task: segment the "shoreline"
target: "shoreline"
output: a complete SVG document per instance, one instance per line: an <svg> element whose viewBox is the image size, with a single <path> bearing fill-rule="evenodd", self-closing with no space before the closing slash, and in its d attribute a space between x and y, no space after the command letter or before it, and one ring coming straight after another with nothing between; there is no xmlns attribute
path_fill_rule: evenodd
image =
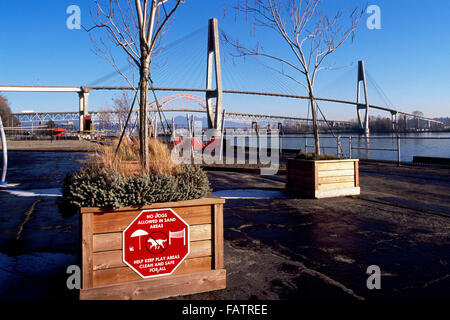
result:
<svg viewBox="0 0 450 320"><path fill-rule="evenodd" d="M79 152L83 153L88 152L94 152L96 147L99 145L94 142L86 140L54 140L53 142L49 140L22 140L18 141L14 140L7 140L7 150L10 151L37 152ZM0 150L2 150L1 146Z"/></svg>

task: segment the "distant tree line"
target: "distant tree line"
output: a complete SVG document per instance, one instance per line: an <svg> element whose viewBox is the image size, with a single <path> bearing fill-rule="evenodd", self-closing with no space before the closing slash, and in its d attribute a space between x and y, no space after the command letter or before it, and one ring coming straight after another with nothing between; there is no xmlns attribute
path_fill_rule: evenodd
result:
<svg viewBox="0 0 450 320"><path fill-rule="evenodd" d="M450 117L441 117L437 118L433 118L436 120L441 121L445 124L444 125L448 127L449 125L450 127Z"/></svg>
<svg viewBox="0 0 450 320"><path fill-rule="evenodd" d="M10 108L8 99L4 96L0 94L0 115L3 122L3 126L5 127L16 126L19 124L19 120L14 116L13 117L12 112Z"/></svg>

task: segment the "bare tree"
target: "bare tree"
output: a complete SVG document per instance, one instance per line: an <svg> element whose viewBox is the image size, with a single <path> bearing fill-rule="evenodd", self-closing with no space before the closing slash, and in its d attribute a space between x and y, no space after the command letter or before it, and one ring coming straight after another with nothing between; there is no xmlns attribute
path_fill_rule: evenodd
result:
<svg viewBox="0 0 450 320"><path fill-rule="evenodd" d="M157 47L168 23L184 0L95 0L95 10L91 12L95 25L87 31L98 29L105 29L110 43L122 49L139 70L139 94L140 117L139 121L140 155L142 165L145 170L149 168L148 159L148 94L151 60L158 51ZM98 50L131 85L124 73L117 65L111 50L100 37L97 42L91 37Z"/></svg>
<svg viewBox="0 0 450 320"><path fill-rule="evenodd" d="M121 131L122 131L124 127L128 114L132 99L130 97L127 91L123 90L118 96L116 96L112 99L113 103L112 109L116 112L119 123L120 132Z"/></svg>
<svg viewBox="0 0 450 320"><path fill-rule="evenodd" d="M112 110L107 107L103 107L100 113L99 114L99 118L100 126L101 130L109 130L111 129L112 117Z"/></svg>
<svg viewBox="0 0 450 320"><path fill-rule="evenodd" d="M281 68L275 70L303 87L308 93L312 116L316 154L320 154L320 147L318 131L316 105L314 94L314 86L317 74L321 70L334 68L323 66L325 59L344 43L349 37L353 37L355 31L365 11L354 9L349 16L349 25L345 28L341 25L342 11L340 10L330 18L324 11L324 0L238 0L238 6L234 9L252 18L253 28L267 28L275 32L281 41L287 44L288 51L286 56L266 51L258 42L253 49L243 45L239 41L230 39L226 34L222 34L226 42L230 44L237 49L237 56L259 56L270 59L281 64Z"/></svg>
<svg viewBox="0 0 450 320"><path fill-rule="evenodd" d="M9 105L8 99L4 96L0 94L0 116L3 122L4 127L14 127L18 125L19 124L19 120L13 115Z"/></svg>
<svg viewBox="0 0 450 320"><path fill-rule="evenodd" d="M416 110L412 112L412 114L419 117L423 117L424 115L424 113L423 112L419 110Z"/></svg>

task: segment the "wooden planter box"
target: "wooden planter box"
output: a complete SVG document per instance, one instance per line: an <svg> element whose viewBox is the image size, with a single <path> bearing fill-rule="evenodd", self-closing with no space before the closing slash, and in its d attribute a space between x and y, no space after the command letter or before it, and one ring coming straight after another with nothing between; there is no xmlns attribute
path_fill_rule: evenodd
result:
<svg viewBox="0 0 450 320"><path fill-rule="evenodd" d="M224 267L223 242L223 206L225 200L211 195L206 198L185 201L158 203L137 208L129 207L115 209L81 208L82 258L82 287L79 298L83 300L100 299L158 299L181 295L193 294L208 291L226 288L226 271ZM148 279L144 279L122 261L122 232L136 217L142 210L172 208L189 226L190 253L173 274Z"/></svg>
<svg viewBox="0 0 450 320"><path fill-rule="evenodd" d="M309 160L287 159L287 168L286 172L287 178L287 182L286 186L289 192L298 195L307 197L318 198L336 197L341 196L356 195L360 195L359 176L359 159L323 160Z"/></svg>

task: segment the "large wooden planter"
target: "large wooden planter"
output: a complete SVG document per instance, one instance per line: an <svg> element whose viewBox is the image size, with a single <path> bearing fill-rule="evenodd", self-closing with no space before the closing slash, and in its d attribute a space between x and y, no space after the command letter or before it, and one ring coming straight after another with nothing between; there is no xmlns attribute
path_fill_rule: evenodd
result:
<svg viewBox="0 0 450 320"><path fill-rule="evenodd" d="M359 159L323 160L309 160L287 159L287 168L286 172L287 178L287 182L286 186L289 192L300 196L316 198L339 197L337 196L360 195L359 176Z"/></svg>
<svg viewBox="0 0 450 320"><path fill-rule="evenodd" d="M82 288L80 292L80 299L86 300L95 299L158 299L226 288L226 271L224 267L223 242L223 206L225 200L211 195L206 198L185 201L158 203L137 208L129 207L117 209L81 208L82 244ZM171 208L189 225L190 233L190 253L173 274L147 279L142 278L122 261L122 232L143 209Z"/></svg>

